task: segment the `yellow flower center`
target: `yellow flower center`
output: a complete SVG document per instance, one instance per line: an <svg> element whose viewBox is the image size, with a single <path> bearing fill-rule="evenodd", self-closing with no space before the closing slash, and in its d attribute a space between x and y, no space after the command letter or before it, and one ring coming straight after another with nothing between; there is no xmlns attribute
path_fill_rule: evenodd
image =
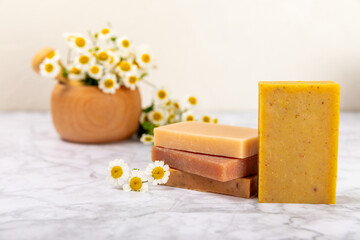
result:
<svg viewBox="0 0 360 240"><path fill-rule="evenodd" d="M189 103L193 105L196 105L197 101L198 100L194 97L192 96L188 98Z"/></svg>
<svg viewBox="0 0 360 240"><path fill-rule="evenodd" d="M149 54L143 54L141 58L144 63L149 63L151 59Z"/></svg>
<svg viewBox="0 0 360 240"><path fill-rule="evenodd" d="M147 136L146 138L145 136L145 141L148 142L152 142L153 138L151 136Z"/></svg>
<svg viewBox="0 0 360 240"><path fill-rule="evenodd" d="M90 72L93 74L95 74L99 73L100 69L98 66L93 66L90 68Z"/></svg>
<svg viewBox="0 0 360 240"><path fill-rule="evenodd" d="M123 171L122 167L118 166L114 166L111 170L111 175L114 179L118 179L119 178L123 175Z"/></svg>
<svg viewBox="0 0 360 240"><path fill-rule="evenodd" d="M165 90L159 90L157 94L159 99L161 99L162 100L166 98L167 94Z"/></svg>
<svg viewBox="0 0 360 240"><path fill-rule="evenodd" d="M132 177L134 178L131 178L130 182L129 186L130 184L130 188L134 191L139 191L142 187L142 182L141 178L137 177Z"/></svg>
<svg viewBox="0 0 360 240"><path fill-rule="evenodd" d="M110 58L109 62L111 65L114 61L114 59L111 55Z"/></svg>
<svg viewBox="0 0 360 240"><path fill-rule="evenodd" d="M194 121L194 116L190 115L186 116L186 119L184 120L189 121Z"/></svg>
<svg viewBox="0 0 360 240"><path fill-rule="evenodd" d="M168 118L168 120L171 120L175 118L175 115L174 114L170 114Z"/></svg>
<svg viewBox="0 0 360 240"><path fill-rule="evenodd" d="M130 42L126 39L125 38L122 42L122 46L125 48L128 48L130 44Z"/></svg>
<svg viewBox="0 0 360 240"><path fill-rule="evenodd" d="M164 177L165 173L164 169L161 167L155 167L152 172L152 175L154 179L159 180L157 179L162 179Z"/></svg>
<svg viewBox="0 0 360 240"><path fill-rule="evenodd" d="M213 121L216 125L218 123L218 119L216 118L215 117Z"/></svg>
<svg viewBox="0 0 360 240"><path fill-rule="evenodd" d="M101 33L104 35L108 34L110 31L108 28L105 28L101 30Z"/></svg>
<svg viewBox="0 0 360 240"><path fill-rule="evenodd" d="M172 105L171 104L171 100L170 100L168 101L167 101L165 105L168 106Z"/></svg>
<svg viewBox="0 0 360 240"><path fill-rule="evenodd" d="M129 62L121 62L120 65L120 69L123 71L130 71L131 70L131 66Z"/></svg>
<svg viewBox="0 0 360 240"><path fill-rule="evenodd" d="M55 51L50 51L52 52L48 53L47 57L48 59L52 59L55 55Z"/></svg>
<svg viewBox="0 0 360 240"><path fill-rule="evenodd" d="M104 86L107 88L112 88L114 85L114 81L111 79L106 79L104 82Z"/></svg>
<svg viewBox="0 0 360 240"><path fill-rule="evenodd" d="M211 120L209 116L203 116L202 120L204 121L202 122L209 123Z"/></svg>
<svg viewBox="0 0 360 240"><path fill-rule="evenodd" d="M53 71L54 67L52 64L48 63L49 64L46 64L44 68L46 72L50 73L51 72Z"/></svg>
<svg viewBox="0 0 360 240"><path fill-rule="evenodd" d="M178 102L174 102L174 107L177 109L181 108L180 107Z"/></svg>
<svg viewBox="0 0 360 240"><path fill-rule="evenodd" d="M161 113L160 112L156 112L154 113L153 114L153 118L155 121L159 121L162 120L163 117Z"/></svg>
<svg viewBox="0 0 360 240"><path fill-rule="evenodd" d="M81 70L75 67L73 67L70 72L73 74L80 74L81 72Z"/></svg>
<svg viewBox="0 0 360 240"><path fill-rule="evenodd" d="M77 47L84 47L86 43L85 39L81 37L77 37L75 40L75 43Z"/></svg>
<svg viewBox="0 0 360 240"><path fill-rule="evenodd" d="M131 84L135 84L137 81L137 77L135 76L130 76L129 79L129 83Z"/></svg>
<svg viewBox="0 0 360 240"><path fill-rule="evenodd" d="M104 52L100 52L98 55L98 56L101 61L105 61L108 60L109 56L106 52L102 51Z"/></svg>
<svg viewBox="0 0 360 240"><path fill-rule="evenodd" d="M87 64L89 62L90 58L88 56L84 55L83 55L79 58L79 62L82 64Z"/></svg>

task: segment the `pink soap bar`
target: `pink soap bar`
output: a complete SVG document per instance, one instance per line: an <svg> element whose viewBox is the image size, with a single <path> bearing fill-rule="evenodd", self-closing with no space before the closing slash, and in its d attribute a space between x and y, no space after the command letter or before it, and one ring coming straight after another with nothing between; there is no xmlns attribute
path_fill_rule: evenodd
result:
<svg viewBox="0 0 360 240"><path fill-rule="evenodd" d="M177 169L208 178L223 182L250 175L257 174L257 155L242 159L225 157L195 153L159 147L154 146L152 149L152 161L160 160L163 161L171 167Z"/></svg>
<svg viewBox="0 0 360 240"><path fill-rule="evenodd" d="M224 125L196 122L182 122L180 123L172 124L155 128L154 131L154 145L167 148L206 154L238 158L246 158L252 156L257 155L258 151L258 130L254 128L250 128Z"/></svg>

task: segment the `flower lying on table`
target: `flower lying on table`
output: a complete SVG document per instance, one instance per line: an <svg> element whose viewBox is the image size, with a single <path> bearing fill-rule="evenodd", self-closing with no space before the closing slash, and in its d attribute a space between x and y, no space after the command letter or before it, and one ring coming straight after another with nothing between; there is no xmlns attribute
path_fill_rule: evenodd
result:
<svg viewBox="0 0 360 240"><path fill-rule="evenodd" d="M168 181L170 175L169 166L162 161L156 161L148 165L145 172L138 169L134 169L130 172L127 164L121 159L116 159L109 162L108 170L110 171L110 175L106 177L108 182L116 187L122 187L124 191L144 192L148 191L148 182L152 183L153 185L164 184Z"/></svg>

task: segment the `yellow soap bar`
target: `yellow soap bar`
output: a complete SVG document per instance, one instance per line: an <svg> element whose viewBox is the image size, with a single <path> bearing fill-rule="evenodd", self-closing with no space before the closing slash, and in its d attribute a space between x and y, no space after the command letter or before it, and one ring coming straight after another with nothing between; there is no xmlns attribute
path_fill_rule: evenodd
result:
<svg viewBox="0 0 360 240"><path fill-rule="evenodd" d="M327 81L309 82L299 82L287 81L285 82L259 82L259 191L258 196L259 202L266 203L313 203L334 204L336 200L336 189L338 142L340 91L340 85L334 82Z"/></svg>
<svg viewBox="0 0 360 240"><path fill-rule="evenodd" d="M257 155L258 151L258 130L254 128L250 128L224 125L198 122L183 122L164 126L162 126L154 129L154 145L166 148L193 152L221 156L239 158L246 158L252 156Z"/></svg>

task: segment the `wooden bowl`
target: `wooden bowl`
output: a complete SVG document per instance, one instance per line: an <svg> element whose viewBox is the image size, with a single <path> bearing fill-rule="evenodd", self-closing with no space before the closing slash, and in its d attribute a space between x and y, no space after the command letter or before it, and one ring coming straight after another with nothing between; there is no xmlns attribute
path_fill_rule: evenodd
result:
<svg viewBox="0 0 360 240"><path fill-rule="evenodd" d="M123 140L128 138L134 134L137 130L139 125L139 119L141 112L141 97L138 89L132 90L122 87L114 94L105 94L100 91L97 86L71 86L63 84L57 84L53 90L51 98L51 110L53 123L58 133L64 140L81 143L103 143Z"/></svg>

